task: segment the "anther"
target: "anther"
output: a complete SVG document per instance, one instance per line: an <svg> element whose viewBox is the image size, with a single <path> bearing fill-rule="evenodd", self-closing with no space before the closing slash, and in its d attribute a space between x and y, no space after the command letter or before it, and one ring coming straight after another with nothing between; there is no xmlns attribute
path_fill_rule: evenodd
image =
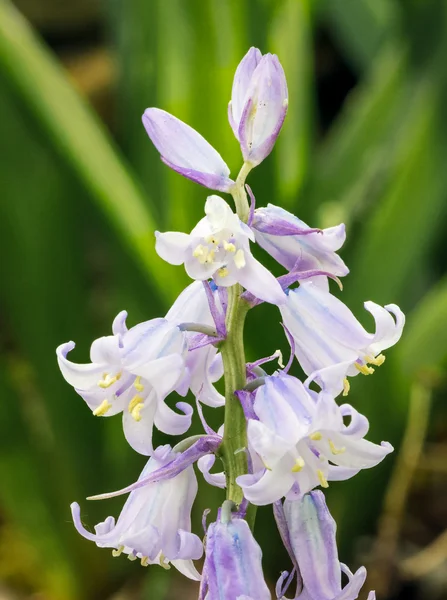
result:
<svg viewBox="0 0 447 600"><path fill-rule="evenodd" d="M235 254L234 258L234 262L237 268L239 269L243 268L246 264L246 262L244 252L241 248Z"/></svg>
<svg viewBox="0 0 447 600"><path fill-rule="evenodd" d="M144 386L141 383L141 376L137 376L135 380L134 385L135 389L139 392L141 392L144 390Z"/></svg>
<svg viewBox="0 0 447 600"><path fill-rule="evenodd" d="M109 403L107 399L104 399L100 405L93 411L93 415L96 416L104 416L109 410L112 406L113 405Z"/></svg>
<svg viewBox="0 0 447 600"><path fill-rule="evenodd" d="M131 561L135 561L137 558L137 557L133 552L129 554L128 553L127 559Z"/></svg>
<svg viewBox="0 0 447 600"><path fill-rule="evenodd" d="M320 441L322 438L322 434L319 432L315 432L309 436L311 440L316 441Z"/></svg>
<svg viewBox="0 0 447 600"><path fill-rule="evenodd" d="M318 469L317 472L317 474L321 487L326 488L330 487L329 486L328 482L322 470Z"/></svg>
<svg viewBox="0 0 447 600"><path fill-rule="evenodd" d="M224 278L228 276L229 274L229 270L225 267L219 268L217 272L220 277Z"/></svg>
<svg viewBox="0 0 447 600"><path fill-rule="evenodd" d="M193 256L200 262L198 263L204 264L207 260L208 252L208 248L200 244L194 249L193 254Z"/></svg>
<svg viewBox="0 0 447 600"><path fill-rule="evenodd" d="M228 252L235 253L236 251L236 246L232 243L225 240L223 242L223 246L224 250Z"/></svg>
<svg viewBox="0 0 447 600"><path fill-rule="evenodd" d="M148 560L149 560L147 556L143 556L145 557L142 557L140 562L143 567L147 567L149 563L148 564Z"/></svg>
<svg viewBox="0 0 447 600"><path fill-rule="evenodd" d="M377 366L381 366L385 361L386 357L384 356L386 355L380 354L376 357L366 357L368 362L372 364Z"/></svg>
<svg viewBox="0 0 447 600"><path fill-rule="evenodd" d="M293 473L297 473L301 471L304 468L305 464L305 460L304 462L303 458L299 457L298 459L297 457L295 464L292 468L291 470Z"/></svg>
<svg viewBox="0 0 447 600"><path fill-rule="evenodd" d="M349 394L350 388L350 383L348 379L346 378L344 378L343 383L343 396L345 397Z"/></svg>
<svg viewBox="0 0 447 600"><path fill-rule="evenodd" d="M346 451L346 448L344 447L337 449L333 442L330 439L329 441L329 446L331 451L333 455L337 455L342 454Z"/></svg>
<svg viewBox="0 0 447 600"><path fill-rule="evenodd" d="M365 364L361 365L359 363L355 362L354 364L355 368L363 374L366 375L370 375L374 373L375 372L374 368L370 367Z"/></svg>
<svg viewBox="0 0 447 600"><path fill-rule="evenodd" d="M159 563L162 568L166 570L170 570L171 566L169 563L165 562L164 562L166 558L163 553L160 553L160 561Z"/></svg>
<svg viewBox="0 0 447 600"><path fill-rule="evenodd" d="M119 549L113 549L112 552L112 556L115 557L119 557L122 553L124 549L124 545L121 545L117 548Z"/></svg>
<svg viewBox="0 0 447 600"><path fill-rule="evenodd" d="M103 379L99 380L98 382L98 386L104 389L108 388L109 387L118 381L121 377L121 371L114 376L112 378L108 373L104 373L103 375Z"/></svg>

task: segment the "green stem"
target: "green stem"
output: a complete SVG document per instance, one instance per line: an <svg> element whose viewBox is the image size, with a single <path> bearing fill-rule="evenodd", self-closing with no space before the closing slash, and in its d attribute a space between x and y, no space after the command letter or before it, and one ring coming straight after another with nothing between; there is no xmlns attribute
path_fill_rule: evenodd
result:
<svg viewBox="0 0 447 600"><path fill-rule="evenodd" d="M247 176L252 169L252 166L248 163L244 163L239 173L234 186L231 191L236 207L236 211L239 217L242 221L246 223L248 219L249 213L249 204L247 199L247 195L245 189L245 181Z"/></svg>
<svg viewBox="0 0 447 600"><path fill-rule="evenodd" d="M228 288L227 330L227 337L221 348L223 360L225 377L225 396L226 400L223 443L221 449L221 453L225 468L227 485L227 499L239 505L243 499L242 489L235 482L237 476L247 473L247 457L246 452L247 444L246 423L244 414L241 405L234 392L243 388L246 383L246 369L243 339L244 321L250 306L240 297L242 287L238 284Z"/></svg>

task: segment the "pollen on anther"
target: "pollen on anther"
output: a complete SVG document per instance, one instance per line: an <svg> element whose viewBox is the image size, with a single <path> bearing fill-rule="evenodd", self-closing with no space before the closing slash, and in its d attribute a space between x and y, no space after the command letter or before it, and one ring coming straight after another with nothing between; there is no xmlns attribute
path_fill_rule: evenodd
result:
<svg viewBox="0 0 447 600"><path fill-rule="evenodd" d="M98 386L104 389L108 388L109 387L118 381L121 377L121 372L118 372L115 376L111 377L110 374L106 373L103 374L103 380L102 378L99 382L98 380Z"/></svg>
<svg viewBox="0 0 447 600"><path fill-rule="evenodd" d="M219 268L217 272L220 277L224 278L228 276L229 274L229 270L225 267Z"/></svg>
<svg viewBox="0 0 447 600"><path fill-rule="evenodd" d="M134 385L135 389L139 392L141 392L144 390L144 386L141 383L141 376L137 376L135 380Z"/></svg>
<svg viewBox="0 0 447 600"><path fill-rule="evenodd" d="M305 462L302 457L298 457L300 458L297 458L295 464L292 468L291 470L293 473L297 473L301 471L304 467L305 466Z"/></svg>
<svg viewBox="0 0 447 600"><path fill-rule="evenodd" d="M336 455L343 454L346 450L345 446L338 449L335 445L332 440L329 440L329 446L331 451L333 455Z"/></svg>
<svg viewBox="0 0 447 600"><path fill-rule="evenodd" d="M100 405L94 410L93 411L93 415L96 416L103 416L109 411L112 406L113 405L107 401L109 400L105 399L104 399Z"/></svg>
<svg viewBox="0 0 447 600"><path fill-rule="evenodd" d="M234 262L235 266L239 269L243 268L246 264L245 255L243 250L239 249L235 254L234 258Z"/></svg>
<svg viewBox="0 0 447 600"><path fill-rule="evenodd" d="M370 375L374 373L375 372L374 368L370 367L366 364L360 365L358 362L354 363L355 368L363 374L366 375Z"/></svg>
<svg viewBox="0 0 447 600"><path fill-rule="evenodd" d="M309 436L311 440L316 441L320 441L322 438L322 434L319 432L315 432Z"/></svg>
<svg viewBox="0 0 447 600"><path fill-rule="evenodd" d="M112 552L112 556L115 557L119 557L122 553L124 549L124 545L121 545L117 548L119 549L113 549Z"/></svg>
<svg viewBox="0 0 447 600"><path fill-rule="evenodd" d="M145 556L141 558L141 562L140 560L142 566L145 567L149 565L148 560L149 560L147 556Z"/></svg>
<svg viewBox="0 0 447 600"><path fill-rule="evenodd" d="M349 394L350 388L350 383L348 379L346 378L344 378L343 383L343 396L345 397Z"/></svg>
<svg viewBox="0 0 447 600"><path fill-rule="evenodd" d="M321 487L326 488L330 487L329 486L328 482L322 470L318 469L317 472L317 474Z"/></svg>

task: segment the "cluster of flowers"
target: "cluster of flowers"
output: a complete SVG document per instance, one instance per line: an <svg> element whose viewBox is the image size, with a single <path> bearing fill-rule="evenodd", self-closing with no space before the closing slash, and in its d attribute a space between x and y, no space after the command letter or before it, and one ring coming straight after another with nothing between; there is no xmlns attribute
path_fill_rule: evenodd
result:
<svg viewBox="0 0 447 600"><path fill-rule="evenodd" d="M261 505L272 504L281 537L294 567L280 576L276 589L276 598L284 598L294 578L296 582L295 598L301 600L354 600L367 578L363 566L354 574L339 561L335 537L335 526L320 488L328 488L329 482L350 479L362 469L376 466L393 448L387 443L375 444L364 439L369 427L368 420L349 404L337 404L335 397L349 394L349 377L371 374L386 359L381 352L399 341L405 317L396 305L364 304L375 320L375 333L368 333L344 304L330 293L328 280L348 275L348 268L336 253L345 241L344 224L323 230L312 228L279 206L255 207L255 199L244 178L271 152L287 112L288 97L285 75L277 57L251 48L236 69L229 111L230 124L241 147L244 164L235 182L225 162L200 134L170 114L153 107L144 112L144 126L165 163L180 174L211 189L233 194L237 213L220 197L213 194L206 199L205 216L189 234L176 232L156 233L156 251L166 262L184 267L194 282L182 292L164 318L153 319L127 329L125 311L113 321L112 334L93 341L90 352L91 364L77 365L66 358L75 343L64 343L56 350L61 373L97 416L112 416L122 412L124 435L134 450L150 458L138 481L125 489L95 498L131 493L116 523L112 516L96 526L94 535L82 527L79 504L71 505L75 527L86 538L142 564L173 565L187 577L201 581L200 600L266 600L272 598L262 574L261 552L245 519L248 504ZM246 387L233 391L244 410L247 446L237 451L247 453L246 472L237 474L236 484L243 490L243 501L237 506L225 500L216 521L207 528L205 545L191 530L191 510L198 490L194 462L210 485L226 488L229 473L210 473L222 446L223 426L217 434L206 423L200 406L222 407L226 400L213 385L225 374L220 350L228 341L229 290L233 285L240 291L239 302L253 307L263 301L278 306L291 351L290 362L269 376L261 365L278 358L278 354L246 365ZM177 402L178 413L164 402L172 392L185 396L190 390L195 397L205 434L189 437L173 448L167 444L154 449L152 441L153 426L169 435L185 434L191 424L193 409L187 402ZM250 243L257 243L288 271L278 279L251 254ZM304 383L287 373L295 356L307 377ZM192 563L206 553L201 576ZM342 572L348 577L343 587Z"/></svg>

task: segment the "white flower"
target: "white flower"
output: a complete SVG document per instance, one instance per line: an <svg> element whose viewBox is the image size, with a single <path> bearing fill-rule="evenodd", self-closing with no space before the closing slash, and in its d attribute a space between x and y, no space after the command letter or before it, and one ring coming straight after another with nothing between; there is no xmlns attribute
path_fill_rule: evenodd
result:
<svg viewBox="0 0 447 600"><path fill-rule="evenodd" d="M217 196L209 196L204 207L206 215L189 234L177 232L156 233L156 250L163 260L175 265L184 264L186 271L191 278L198 280L206 280L213 277L217 285L227 287L239 283L259 299L275 304L282 304L287 299L275 277L251 254L249 242L254 240L254 234L247 225L243 223L224 200Z"/></svg>

